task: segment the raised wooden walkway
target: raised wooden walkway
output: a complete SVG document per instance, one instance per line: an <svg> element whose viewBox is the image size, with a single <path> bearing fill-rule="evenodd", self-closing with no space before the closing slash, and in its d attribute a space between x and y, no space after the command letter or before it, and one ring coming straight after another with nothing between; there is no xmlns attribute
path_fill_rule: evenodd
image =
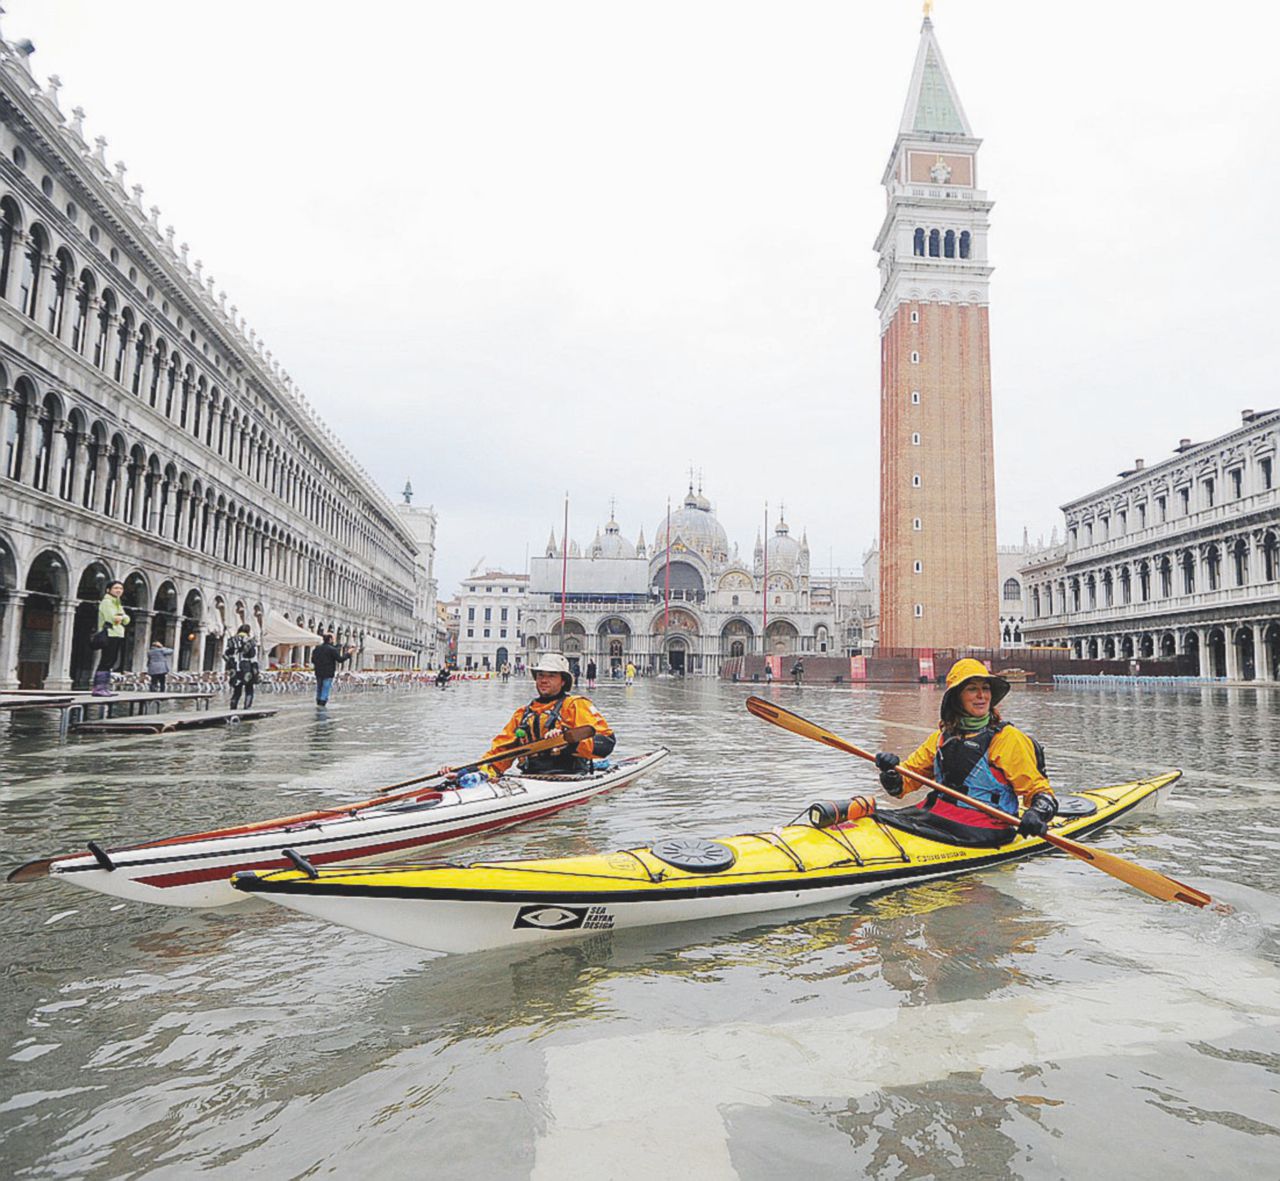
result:
<svg viewBox="0 0 1280 1181"><path fill-rule="evenodd" d="M207 709L171 714L159 714L81 721L72 726L77 733L115 734L134 734L139 733L164 734L182 730L236 724L272 716L280 711L276 709L261 709L214 711Z"/></svg>
<svg viewBox="0 0 1280 1181"><path fill-rule="evenodd" d="M129 718L144 715L153 707L158 715L162 702L191 702L197 710L207 710L214 695L213 691L180 693L122 692L107 696L95 696L89 692L37 690L33 691L17 690L0 694L0 708L11 710L54 709L59 711L59 734L65 736L73 725L77 728L91 719L93 710L97 715L96 721L114 719L117 708L127 708Z"/></svg>

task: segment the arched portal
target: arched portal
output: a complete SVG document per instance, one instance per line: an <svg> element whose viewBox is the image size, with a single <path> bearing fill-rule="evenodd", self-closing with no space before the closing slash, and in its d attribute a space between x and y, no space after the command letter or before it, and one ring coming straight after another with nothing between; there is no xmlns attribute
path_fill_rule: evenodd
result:
<svg viewBox="0 0 1280 1181"><path fill-rule="evenodd" d="M184 600L178 640L176 668L180 671L187 671L199 664L201 654L196 651L200 625L203 621L204 604L200 590L190 590Z"/></svg>
<svg viewBox="0 0 1280 1181"><path fill-rule="evenodd" d="M1235 650L1237 675L1244 680L1257 680L1257 666L1252 627L1247 626L1236 629L1233 639Z"/></svg>
<svg viewBox="0 0 1280 1181"><path fill-rule="evenodd" d="M1184 637L1184 653L1190 661L1194 661L1195 675L1202 676L1207 675L1202 662L1198 634L1192 630L1188 630Z"/></svg>
<svg viewBox="0 0 1280 1181"><path fill-rule="evenodd" d="M75 688L84 688L90 685L97 655L89 641L97 627L99 605L111 582L111 572L103 562L92 562L82 573L78 582L69 674Z"/></svg>
<svg viewBox="0 0 1280 1181"><path fill-rule="evenodd" d="M611 671L621 669L631 656L633 648L631 627L619 616L611 616L600 624L597 632L599 644L598 648L601 662L606 663Z"/></svg>
<svg viewBox="0 0 1280 1181"><path fill-rule="evenodd" d="M1216 677L1226 677L1226 638L1222 628L1213 628L1208 635L1206 667L1205 675Z"/></svg>
<svg viewBox="0 0 1280 1181"><path fill-rule="evenodd" d="M728 620L721 631L720 649L722 657L739 657L755 650L755 637L753 628L746 620L739 618Z"/></svg>
<svg viewBox="0 0 1280 1181"><path fill-rule="evenodd" d="M29 571L24 585L28 595L24 602L19 637L17 668L19 687L25 689L41 689L51 675L59 675L53 666L55 661L57 611L67 594L67 571L61 556L51 549L38 554Z"/></svg>
<svg viewBox="0 0 1280 1181"><path fill-rule="evenodd" d="M777 620L770 623L766 637L766 652L770 655L785 656L795 654L798 650L798 632L795 626L786 620Z"/></svg>

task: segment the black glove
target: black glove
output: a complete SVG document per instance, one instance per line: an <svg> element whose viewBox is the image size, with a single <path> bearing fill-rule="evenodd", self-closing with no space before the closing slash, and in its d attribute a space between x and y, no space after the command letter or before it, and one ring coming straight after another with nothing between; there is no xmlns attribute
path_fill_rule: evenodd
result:
<svg viewBox="0 0 1280 1181"><path fill-rule="evenodd" d="M896 798L901 798L904 793L903 777L897 769L900 759L895 753L881 752L875 756L875 764L881 773L879 778L881 786L887 793Z"/></svg>
<svg viewBox="0 0 1280 1181"><path fill-rule="evenodd" d="M1018 836L1044 837L1048 829L1048 822L1056 816L1058 808L1056 799L1048 792L1037 792L1030 800L1018 826Z"/></svg>

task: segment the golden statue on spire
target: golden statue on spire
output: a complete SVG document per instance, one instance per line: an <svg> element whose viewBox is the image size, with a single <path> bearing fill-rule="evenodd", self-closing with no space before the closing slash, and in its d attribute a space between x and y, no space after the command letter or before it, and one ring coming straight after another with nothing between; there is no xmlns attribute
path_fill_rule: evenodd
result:
<svg viewBox="0 0 1280 1181"><path fill-rule="evenodd" d="M933 0L924 0L923 5L923 14L926 19L930 19L933 5Z"/></svg>

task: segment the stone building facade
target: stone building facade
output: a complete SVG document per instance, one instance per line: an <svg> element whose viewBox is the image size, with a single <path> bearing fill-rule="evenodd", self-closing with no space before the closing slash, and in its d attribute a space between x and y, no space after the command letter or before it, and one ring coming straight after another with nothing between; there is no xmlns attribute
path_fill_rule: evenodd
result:
<svg viewBox="0 0 1280 1181"><path fill-rule="evenodd" d="M483 574L473 574L461 584L458 597L458 637L456 657L459 668L499 671L506 662L514 666L522 656L523 642L522 619L529 579L528 575L487 569Z"/></svg>
<svg viewBox="0 0 1280 1181"><path fill-rule="evenodd" d="M96 603L111 580L121 580L132 622L127 639L126 667L140 668L153 638L174 646L180 670L219 667L220 635L243 621L258 629L282 619L311 633L328 628L358 646L366 636L421 652L416 612L419 543L394 508L314 411L216 283L126 177L125 165L108 163L104 138L86 141L81 110L61 111L56 77L41 85L30 71L30 45L0 41L0 686L64 688L88 680ZM276 653L285 662L306 660L310 646L296 645Z"/></svg>
<svg viewBox="0 0 1280 1181"><path fill-rule="evenodd" d="M436 667L442 659L446 644L442 641L437 608L438 584L434 569L438 516L433 506L412 506L413 489L410 482L406 481L402 502L395 507L418 549L414 558L415 574L414 599L414 636L412 647L420 664Z"/></svg>
<svg viewBox="0 0 1280 1181"><path fill-rule="evenodd" d="M993 592L997 568L988 309L988 218L992 203L978 184L976 159L981 140L974 136L926 15L897 140L882 179L887 195L887 213L876 241L882 284L876 307L881 316L880 644L888 648L996 647L999 606Z"/></svg>
<svg viewBox="0 0 1280 1181"><path fill-rule="evenodd" d="M630 662L647 671L716 676L725 659L750 655L837 654L841 647L832 594L816 595L811 585L809 544L804 534L797 541L781 513L766 544L758 536L750 563L742 559L713 512L710 501L691 486L681 505L659 520L651 547L646 545L643 529L633 544L613 518L585 549L570 540L568 554L552 532L543 556L532 560L525 629L526 656L531 660L539 650L556 649L582 664L594 659L603 677ZM562 581L567 584L561 628Z"/></svg>
<svg viewBox="0 0 1280 1181"><path fill-rule="evenodd" d="M1027 639L1034 645L1068 647L1079 657L1130 658L1188 656L1203 674L1245 680L1280 680L1280 490L1277 486L1280 440L1280 410L1244 411L1238 428L1199 445L1183 438L1173 457L1148 468L1140 459L1112 485L1064 504L1066 542L1022 567L1028 598Z"/></svg>

